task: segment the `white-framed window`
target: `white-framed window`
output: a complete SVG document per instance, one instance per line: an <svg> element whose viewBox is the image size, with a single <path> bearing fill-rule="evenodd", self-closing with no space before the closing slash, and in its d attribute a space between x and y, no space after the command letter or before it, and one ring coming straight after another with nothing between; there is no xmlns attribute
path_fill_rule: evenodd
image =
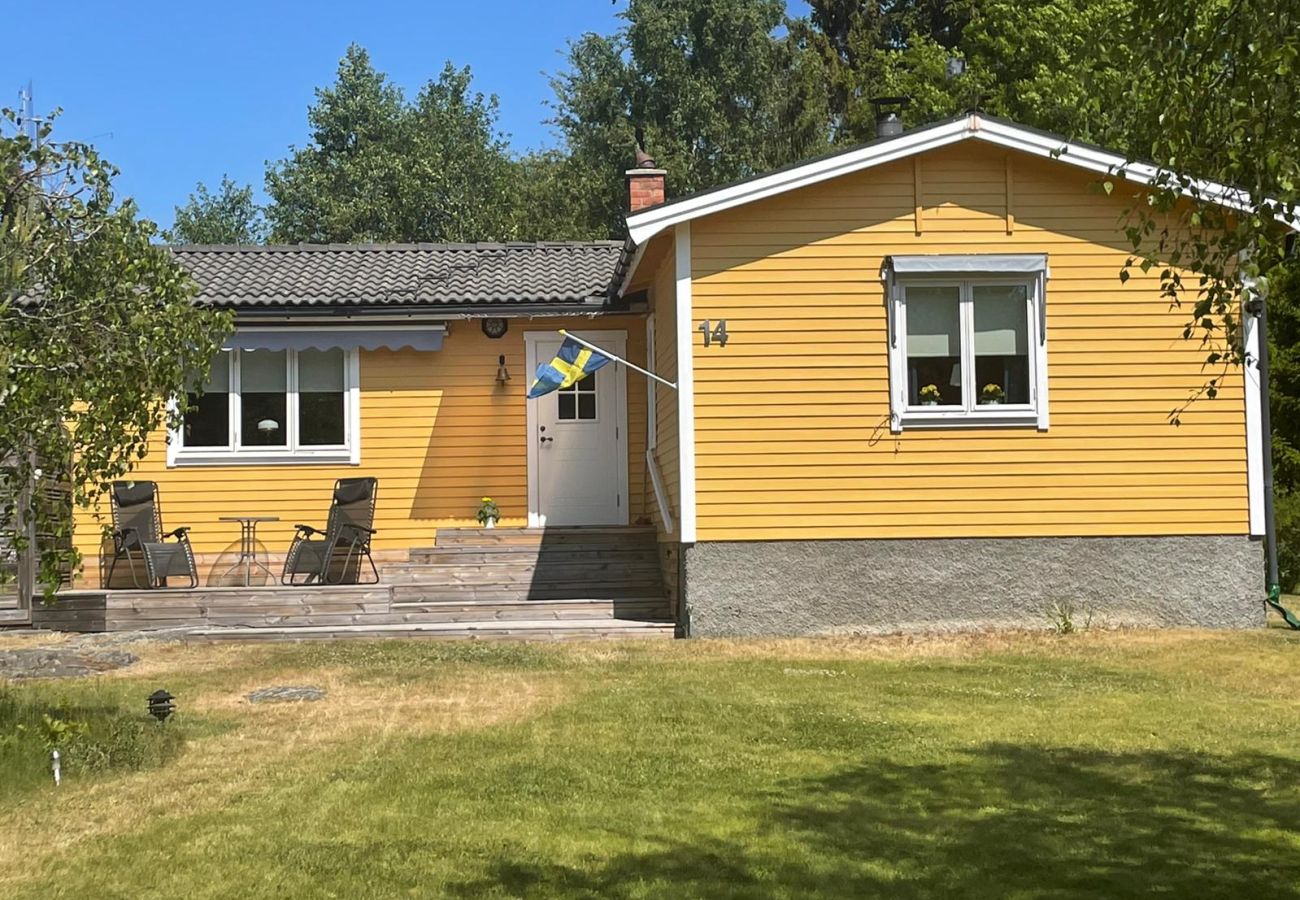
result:
<svg viewBox="0 0 1300 900"><path fill-rule="evenodd" d="M892 273L888 280L891 423L895 432L910 427L1047 427L1047 361L1044 322L1045 269L1039 272ZM941 262L931 263L936 270L944 268Z"/></svg>
<svg viewBox="0 0 1300 900"><path fill-rule="evenodd" d="M287 463L359 463L359 364L356 351L337 349L235 349L222 351L213 364L207 384L189 394L190 407L180 428L169 434L168 465L205 465Z"/></svg>

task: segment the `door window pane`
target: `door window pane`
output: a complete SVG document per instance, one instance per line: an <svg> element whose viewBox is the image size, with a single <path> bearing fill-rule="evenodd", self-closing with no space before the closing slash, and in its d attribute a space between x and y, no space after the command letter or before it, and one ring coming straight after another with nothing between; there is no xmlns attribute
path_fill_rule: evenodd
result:
<svg viewBox="0 0 1300 900"><path fill-rule="evenodd" d="M286 446L288 441L287 412L287 351L245 350L240 353L241 445L246 446Z"/></svg>
<svg viewBox="0 0 1300 900"><path fill-rule="evenodd" d="M592 372L570 387L558 389L558 419L570 421L594 421L597 417L597 383L598 373Z"/></svg>
<svg viewBox="0 0 1300 900"><path fill-rule="evenodd" d="M229 386L230 352L219 353L213 361L208 378L200 390L192 390L187 393L189 407L184 417L182 444L187 447L226 447L230 446L229 423Z"/></svg>
<svg viewBox="0 0 1300 900"><path fill-rule="evenodd" d="M908 375L908 403L913 406L924 402L937 390L940 405L962 405L962 378L960 324L960 287L953 286L911 286L906 289L906 348Z"/></svg>
<svg viewBox="0 0 1300 900"><path fill-rule="evenodd" d="M305 446L343 445L345 441L344 390L344 353L340 350L303 350L298 353L299 423L299 443Z"/></svg>
<svg viewBox="0 0 1300 900"><path fill-rule="evenodd" d="M1028 329L1028 290L1026 284L1012 285L973 285L972 292L974 311L974 340L976 388L980 403L987 403L1001 395L1001 403L1026 404L1030 402Z"/></svg>

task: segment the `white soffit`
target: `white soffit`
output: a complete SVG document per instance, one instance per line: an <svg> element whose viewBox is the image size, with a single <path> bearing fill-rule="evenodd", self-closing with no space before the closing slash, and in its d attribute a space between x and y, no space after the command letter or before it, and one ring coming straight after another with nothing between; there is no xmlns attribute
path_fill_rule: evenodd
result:
<svg viewBox="0 0 1300 900"><path fill-rule="evenodd" d="M835 155L639 212L627 218L630 239L638 246L665 229L701 216L712 214L803 187L972 139L1064 163L1100 174L1108 174L1147 185L1161 172L1155 165L1128 162L1123 156L973 113L958 119L922 128ZM1193 186L1204 200L1235 208L1249 208L1247 193L1208 181L1195 181Z"/></svg>

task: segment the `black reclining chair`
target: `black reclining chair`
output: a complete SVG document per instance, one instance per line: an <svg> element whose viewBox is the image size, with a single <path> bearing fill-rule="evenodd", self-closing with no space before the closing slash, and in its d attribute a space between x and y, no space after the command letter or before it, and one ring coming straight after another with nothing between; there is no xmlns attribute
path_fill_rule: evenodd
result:
<svg viewBox="0 0 1300 900"><path fill-rule="evenodd" d="M196 565L188 535L189 527L182 527L164 533L156 483L149 481L114 481L110 495L113 526L111 559L103 586L111 587L114 572L119 561L127 560L131 573L132 583L138 588L168 587L169 577L183 576L189 579L189 588L198 586ZM144 579L142 583L137 561L143 569Z"/></svg>
<svg viewBox="0 0 1300 900"><path fill-rule="evenodd" d="M361 558L370 563L375 584L380 580L371 552L371 538L376 533L373 527L378 479L371 477L341 479L336 482L326 527L324 531L302 524L297 524L294 538L287 554L281 580L283 585L330 584L360 584Z"/></svg>

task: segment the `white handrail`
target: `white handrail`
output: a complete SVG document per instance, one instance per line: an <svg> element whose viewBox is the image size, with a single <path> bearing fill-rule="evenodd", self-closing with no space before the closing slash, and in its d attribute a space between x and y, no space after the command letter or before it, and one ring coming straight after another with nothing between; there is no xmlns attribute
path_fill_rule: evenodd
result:
<svg viewBox="0 0 1300 900"><path fill-rule="evenodd" d="M672 533L674 529L674 523L653 450L647 449L645 456L657 503L666 533Z"/></svg>

